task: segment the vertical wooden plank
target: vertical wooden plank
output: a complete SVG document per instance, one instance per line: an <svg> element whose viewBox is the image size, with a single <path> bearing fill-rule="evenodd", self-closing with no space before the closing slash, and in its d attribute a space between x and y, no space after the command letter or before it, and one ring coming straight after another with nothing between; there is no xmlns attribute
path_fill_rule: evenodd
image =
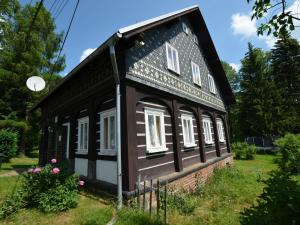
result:
<svg viewBox="0 0 300 225"><path fill-rule="evenodd" d="M88 108L89 127L88 148L88 179L92 180L96 179L96 161L97 157L96 144L96 124L97 120L96 115L97 117L96 111L96 107L93 100L92 99L89 103Z"/></svg>
<svg viewBox="0 0 300 225"><path fill-rule="evenodd" d="M160 204L160 182L158 178L157 180L157 217L159 218Z"/></svg>
<svg viewBox="0 0 300 225"><path fill-rule="evenodd" d="M152 192L153 184L153 180L151 177L150 184L150 194L149 207L150 207L149 210L150 217L151 217L152 211Z"/></svg>
<svg viewBox="0 0 300 225"><path fill-rule="evenodd" d="M203 130L202 115L203 112L198 106L197 110L198 114L197 127L199 143L200 150L200 154L201 160L202 162L206 162L205 146L203 132L204 134Z"/></svg>
<svg viewBox="0 0 300 225"><path fill-rule="evenodd" d="M224 127L226 140L227 152L230 153L231 151L230 140L229 131L230 133L228 123L227 116L224 116Z"/></svg>
<svg viewBox="0 0 300 225"><path fill-rule="evenodd" d="M143 185L143 209L145 212L146 208L146 180L144 180Z"/></svg>
<svg viewBox="0 0 300 225"><path fill-rule="evenodd" d="M166 182L164 189L164 221L166 225L167 223L167 184Z"/></svg>
<svg viewBox="0 0 300 225"><path fill-rule="evenodd" d="M138 197L137 195L137 201L138 209L140 209L140 188L141 176L139 173L137 184L137 193Z"/></svg>
<svg viewBox="0 0 300 225"><path fill-rule="evenodd" d="M222 156L221 155L220 148L219 136L218 134L217 123L217 117L215 111L213 114L213 124L214 130L215 140L216 152L218 157Z"/></svg>
<svg viewBox="0 0 300 225"><path fill-rule="evenodd" d="M69 155L70 159L74 159L75 157L75 152L77 147L76 138L76 131L77 133L76 128L77 122L76 113L73 113L70 117L70 138L69 145L70 147L69 152L70 150Z"/></svg>
<svg viewBox="0 0 300 225"><path fill-rule="evenodd" d="M176 172L179 172L183 170L182 161L181 149L180 142L180 137L179 132L180 134L179 125L179 118L178 120L179 113L177 101L174 98L172 101L172 105L173 109L172 116L173 136L174 154L175 168Z"/></svg>
<svg viewBox="0 0 300 225"><path fill-rule="evenodd" d="M121 86L121 91L122 95L121 100L121 130L122 134L121 137L122 159L123 186L123 191L134 191L135 185L137 178L137 164L136 141L136 98L136 91L135 87L125 86L125 84Z"/></svg>

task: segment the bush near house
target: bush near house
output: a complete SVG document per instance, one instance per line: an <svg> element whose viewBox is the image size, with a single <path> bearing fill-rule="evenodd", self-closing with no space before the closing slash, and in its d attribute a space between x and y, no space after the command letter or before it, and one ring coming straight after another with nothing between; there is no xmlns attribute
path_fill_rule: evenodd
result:
<svg viewBox="0 0 300 225"><path fill-rule="evenodd" d="M77 175L67 173L57 165L56 159L52 159L52 163L43 168L37 167L29 169L27 173L22 174L21 185L14 193L6 198L0 207L0 219L4 218L22 208L36 208L44 212L54 212L65 211L71 208L75 208L77 206L79 195L78 186L83 186L85 181L80 181Z"/></svg>
<svg viewBox="0 0 300 225"><path fill-rule="evenodd" d="M279 148L279 153L280 151L281 158L277 160L280 169L286 172L288 172L294 174L299 174L300 172L300 134L288 134L283 137L277 140L275 143Z"/></svg>
<svg viewBox="0 0 300 225"><path fill-rule="evenodd" d="M255 154L256 156L257 149L255 145L249 145L248 143L244 142L236 142L232 144L232 150L234 154L234 158L236 159L240 159L251 160L255 159Z"/></svg>
<svg viewBox="0 0 300 225"><path fill-rule="evenodd" d="M5 162L9 162L9 161L12 157L16 155L17 151L17 147L18 137L17 133L9 130L7 129L0 129L0 154L3 154L3 161Z"/></svg>

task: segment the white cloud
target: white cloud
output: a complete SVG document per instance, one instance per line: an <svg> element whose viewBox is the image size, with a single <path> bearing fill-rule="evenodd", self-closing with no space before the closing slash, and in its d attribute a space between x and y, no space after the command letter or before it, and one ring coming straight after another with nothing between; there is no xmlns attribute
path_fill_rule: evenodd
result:
<svg viewBox="0 0 300 225"><path fill-rule="evenodd" d="M241 65L240 64L230 63L229 64L237 73L239 70Z"/></svg>
<svg viewBox="0 0 300 225"><path fill-rule="evenodd" d="M273 47L276 41L276 38L271 35L269 36L265 35L261 36L257 36L257 20L255 19L251 20L251 15L237 13L232 15L231 27L234 35L242 36L243 39L255 37L265 42L268 47L271 48Z"/></svg>
<svg viewBox="0 0 300 225"><path fill-rule="evenodd" d="M231 18L231 26L234 35L240 35L244 38L248 38L256 35L257 28L256 25L256 20L251 20L251 16L249 15L242 14L238 13L234 14L233 14Z"/></svg>
<svg viewBox="0 0 300 225"><path fill-rule="evenodd" d="M97 49L95 48L87 48L89 49L85 49L82 54L80 58L80 62L81 62L86 58L93 52Z"/></svg>

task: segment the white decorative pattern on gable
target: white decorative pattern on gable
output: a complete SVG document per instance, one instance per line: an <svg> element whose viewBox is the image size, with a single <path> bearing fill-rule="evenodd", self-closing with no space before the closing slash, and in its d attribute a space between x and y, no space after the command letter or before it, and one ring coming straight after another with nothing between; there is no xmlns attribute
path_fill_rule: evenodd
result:
<svg viewBox="0 0 300 225"><path fill-rule="evenodd" d="M175 75L171 73L166 72L155 67L141 60L136 59L137 61L133 65L133 67L130 67L127 76L129 75L148 81L154 85L158 85L166 88L171 89L177 92L181 92L186 95L201 102L212 105L221 109L225 110L224 104L220 99L209 94L189 83L180 79Z"/></svg>

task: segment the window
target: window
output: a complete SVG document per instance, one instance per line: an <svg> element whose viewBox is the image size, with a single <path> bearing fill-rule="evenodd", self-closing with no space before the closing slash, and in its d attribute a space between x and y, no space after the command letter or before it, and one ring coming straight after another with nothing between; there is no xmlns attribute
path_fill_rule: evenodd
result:
<svg viewBox="0 0 300 225"><path fill-rule="evenodd" d="M77 151L80 152L87 152L88 150L88 146L89 128L89 121L88 117L83 117L85 118L78 119L78 144Z"/></svg>
<svg viewBox="0 0 300 225"><path fill-rule="evenodd" d="M189 34L189 29L187 25L185 25L187 24L183 22L182 24L182 28L185 33L188 34Z"/></svg>
<svg viewBox="0 0 300 225"><path fill-rule="evenodd" d="M100 148L100 153L102 154L109 155L113 155L117 152L115 152L116 138L116 130L115 113L115 109L110 109L112 110L105 111L100 113L100 139L101 143Z"/></svg>
<svg viewBox="0 0 300 225"><path fill-rule="evenodd" d="M166 51L167 61L167 65L168 69L169 69L177 73L178 74L180 74L179 61L178 55L178 51L172 46L168 43L166 43Z"/></svg>
<svg viewBox="0 0 300 225"><path fill-rule="evenodd" d="M192 73L193 77L193 82L198 85L201 86L201 82L200 71L199 65L198 65L193 62L191 62Z"/></svg>
<svg viewBox="0 0 300 225"><path fill-rule="evenodd" d="M223 121L221 119L217 119L217 127L219 139L220 142L225 142L224 133Z"/></svg>
<svg viewBox="0 0 300 225"><path fill-rule="evenodd" d="M181 114L182 122L183 137L184 143L184 147L189 147L196 146L195 143L194 136L193 119L192 115L183 114L182 116Z"/></svg>
<svg viewBox="0 0 300 225"><path fill-rule="evenodd" d="M216 94L215 83L214 82L214 78L209 74L208 75L208 79L210 93L211 92L213 93Z"/></svg>
<svg viewBox="0 0 300 225"><path fill-rule="evenodd" d="M193 34L193 40L195 44L196 42L197 46L199 44L197 35L195 34Z"/></svg>
<svg viewBox="0 0 300 225"><path fill-rule="evenodd" d="M145 110L145 114L146 134L146 138L147 152L150 153L158 152L167 150L165 140L165 136L164 117L164 113L162 110L154 109L150 109L146 108Z"/></svg>
<svg viewBox="0 0 300 225"><path fill-rule="evenodd" d="M211 127L211 119L209 118L203 118L203 126L204 136L204 140L206 144L213 144L212 136Z"/></svg>

